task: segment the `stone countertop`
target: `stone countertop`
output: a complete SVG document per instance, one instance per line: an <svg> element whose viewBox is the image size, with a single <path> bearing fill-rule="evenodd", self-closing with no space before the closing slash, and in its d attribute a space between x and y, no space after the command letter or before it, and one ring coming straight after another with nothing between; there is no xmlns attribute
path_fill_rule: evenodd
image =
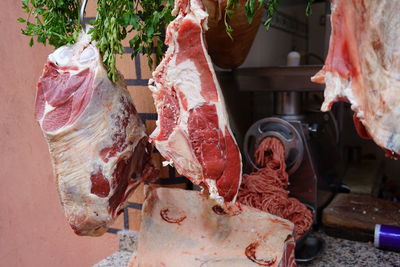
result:
<svg viewBox="0 0 400 267"><path fill-rule="evenodd" d="M315 236L322 238L325 242L325 246L321 254L318 258L311 262L306 264L298 264L299 267L321 267L338 266L343 267L347 266L358 267L400 267L400 252L394 252L381 250L374 247L373 243L368 242L368 243L353 241L331 237L322 232L314 233Z"/></svg>
<svg viewBox="0 0 400 267"><path fill-rule="evenodd" d="M365 243L341 239L328 236L324 232L319 232L312 235L322 238L325 242L325 246L320 256L310 263L303 264L305 263L298 264L299 267L337 267L344 267L348 266L355 267L400 267L400 253L381 250L375 248L372 243ZM120 243L120 251L115 253L93 266L97 267L123 267L127 265L135 247L134 243L137 237L135 233L127 231L123 231L117 235L119 235Z"/></svg>
<svg viewBox="0 0 400 267"><path fill-rule="evenodd" d="M127 266L132 254L132 251L122 250L113 254L105 259L94 265L94 267L122 267Z"/></svg>

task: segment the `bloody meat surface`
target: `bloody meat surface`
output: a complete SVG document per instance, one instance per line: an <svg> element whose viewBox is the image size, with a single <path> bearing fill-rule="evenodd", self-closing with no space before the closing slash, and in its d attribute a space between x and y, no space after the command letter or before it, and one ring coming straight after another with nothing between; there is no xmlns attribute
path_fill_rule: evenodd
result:
<svg viewBox="0 0 400 267"><path fill-rule="evenodd" d="M400 2L388 0L377 1L371 0L332 0L332 13L331 17L332 29L328 55L323 69L312 78L313 82L326 83L325 100L321 109L326 112L331 109L332 104L338 101L345 101L350 103L354 113L354 119L356 128L361 137L371 138L387 152L387 156L396 157L400 154L400 111L399 107L400 99L399 91L400 87L400 33L399 29L400 25Z"/></svg>
<svg viewBox="0 0 400 267"><path fill-rule="evenodd" d="M171 163L179 173L189 178L193 183L206 186L212 198L224 201L234 201L236 197L241 180L242 163L239 150L230 128L222 93L215 75L210 57L208 56L204 39L208 14L200 0L180 0L175 3L175 10L180 12L175 20L170 23L167 29L166 44L169 46L164 59L156 69L149 84L152 91L158 115L157 127L151 136L151 140L165 159Z"/></svg>

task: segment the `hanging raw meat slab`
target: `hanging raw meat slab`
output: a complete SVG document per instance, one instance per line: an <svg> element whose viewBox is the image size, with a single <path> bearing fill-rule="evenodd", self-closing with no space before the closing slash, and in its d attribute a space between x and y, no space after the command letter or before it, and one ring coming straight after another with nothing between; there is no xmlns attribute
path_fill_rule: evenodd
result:
<svg viewBox="0 0 400 267"><path fill-rule="evenodd" d="M207 25L207 14L201 0L177 0L175 9L180 14L168 25L166 43L169 47L163 60L154 72L150 85L158 114L157 129L151 134L151 139L163 157L172 163L179 173L187 177L196 184L205 184L212 198L228 201L235 200L241 179L241 157L228 123L228 117L225 107L223 97L205 46L204 35Z"/></svg>
<svg viewBox="0 0 400 267"><path fill-rule="evenodd" d="M138 242L138 247L130 262L129 266L154 267L163 266L167 267L200 266L224 267L271 266L289 267L296 266L294 255L293 223L265 212L242 205L240 208L233 204L237 211L233 216L223 212L222 208L195 191L190 191L179 189L159 188L149 190L144 203L142 213L142 220Z"/></svg>
<svg viewBox="0 0 400 267"><path fill-rule="evenodd" d="M63 46L49 56L42 75L38 83L35 112L35 116L41 126L50 150L57 187L67 220L76 233L80 235L102 235L123 209L126 199L143 180L151 176L153 168L150 162L151 147L148 143L143 124L138 116L129 93L123 84L114 84L108 79L98 51L94 45L90 43L90 35L82 34L78 42L71 46Z"/></svg>
<svg viewBox="0 0 400 267"><path fill-rule="evenodd" d="M371 137L376 143L387 151L387 155L395 157L400 153L400 33L400 1L383 0L379 1L369 0L333 0L332 5L332 30L328 55L323 69L312 78L313 82L326 83L325 100L321 109L325 111L329 110L335 101L349 101L354 112L354 120L357 131L363 137Z"/></svg>

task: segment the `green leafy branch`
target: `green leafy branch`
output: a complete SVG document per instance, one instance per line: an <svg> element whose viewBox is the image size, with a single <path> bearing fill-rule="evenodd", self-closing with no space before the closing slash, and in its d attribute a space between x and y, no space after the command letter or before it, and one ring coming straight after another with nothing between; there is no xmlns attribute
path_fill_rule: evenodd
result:
<svg viewBox="0 0 400 267"><path fill-rule="evenodd" d="M264 23L265 28L268 30L272 22L273 17L276 12L278 11L280 4L280 0L270 0L268 1L267 10L267 18L265 22Z"/></svg>
<svg viewBox="0 0 400 267"><path fill-rule="evenodd" d="M311 16L312 14L312 4L316 1L314 0L307 0L306 13L307 16Z"/></svg>
<svg viewBox="0 0 400 267"><path fill-rule="evenodd" d="M249 25L252 23L254 16L257 10L263 6L264 2L266 7L267 13L267 18L264 24L265 28L268 30L272 22L273 16L278 10L280 6L280 0L247 0L244 6ZM237 8L240 0L227 0L227 4L226 6L224 20L226 31L230 38L233 39L232 36L233 29L229 23L229 21ZM316 0L307 0L306 15L309 16L312 14L312 5Z"/></svg>
<svg viewBox="0 0 400 267"><path fill-rule="evenodd" d="M147 55L149 59L149 66L153 67L153 60L152 55L155 54L155 63L158 64L163 56L163 41L165 38L165 29L168 23L174 18L171 14L173 7L173 0L97 0L97 17L89 23L93 26L89 31L99 50L102 54L102 60L108 71L108 75L113 82L117 81L118 77L116 66L116 54L123 54L125 50L122 42L130 32L135 32L134 37L129 40L129 44L132 49L132 57L141 53ZM27 13L27 18L18 18L18 22L25 23L25 28L21 30L23 34L31 37L29 44L33 46L35 36L38 43L49 44L57 48L66 44L75 43L81 29L79 22L79 12L81 1L77 0L22 0L22 9Z"/></svg>
<svg viewBox="0 0 400 267"><path fill-rule="evenodd" d="M174 0L97 0L97 17L89 23L93 26L89 31L101 53L103 62L112 81L116 82L118 78L116 67L116 55L125 53L122 41L132 32L136 34L129 40L129 45L132 49L132 58L139 54L147 55L150 68L159 63L164 53L163 48L166 27L174 18L171 13L174 5ZM49 44L57 48L64 45L76 42L79 33L82 29L79 20L80 0L22 0L22 8L27 14L27 18L18 18L18 22L26 24L21 33L31 37L29 43L31 47L34 43L34 36L37 43ZM231 17L237 8L240 0L227 0L224 20L227 34L232 38L233 29L229 23ZM245 10L249 25L252 21L257 9L262 7L264 0L247 0L245 4ZM268 0L266 4L267 8L267 19L264 24L268 28L271 23L273 15L277 12L280 0ZM306 14L311 15L311 5L315 0L307 0Z"/></svg>
<svg viewBox="0 0 400 267"><path fill-rule="evenodd" d="M262 8L264 0L253 0L247 0L245 4L245 12L246 14L248 19L248 23L251 24L253 20L253 18L255 14L257 9ZM257 5L256 2L256 1L257 1Z"/></svg>
<svg viewBox="0 0 400 267"><path fill-rule="evenodd" d="M133 27L136 33L136 34L129 42L130 47L133 48L132 57L141 53L148 56L148 64L151 69L153 66L153 61L152 54L155 53L155 64L158 64L164 54L163 49L166 27L175 18L171 13L174 6L174 0L145 0L134 0L134 13L129 16L130 23Z"/></svg>
<svg viewBox="0 0 400 267"><path fill-rule="evenodd" d="M45 45L48 43L57 48L65 44L74 42L77 38L77 34L81 29L80 25L76 23L79 13L80 1L72 0L65 0L61 1L53 0L22 0L22 9L28 14L27 18L18 18L18 21L27 25L22 30L23 35L31 36L29 43L31 47L34 43L34 37L36 37L36 41Z"/></svg>

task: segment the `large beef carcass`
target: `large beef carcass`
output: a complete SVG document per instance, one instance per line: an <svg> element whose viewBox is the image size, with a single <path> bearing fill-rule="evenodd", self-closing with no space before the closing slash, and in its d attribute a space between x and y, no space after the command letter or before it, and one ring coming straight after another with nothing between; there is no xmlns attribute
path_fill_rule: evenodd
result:
<svg viewBox="0 0 400 267"><path fill-rule="evenodd" d="M167 29L166 43L169 47L163 60L154 72L150 85L159 117L156 130L151 134L151 139L164 158L173 163L178 172L187 177L196 184L206 185L211 197L215 199L230 201L235 200L241 179L241 156L228 123L228 116L226 111L222 94L209 56L205 47L204 32L207 27L207 14L201 0L177 0L175 10L179 10L179 14L175 20L171 22Z"/></svg>
<svg viewBox="0 0 400 267"><path fill-rule="evenodd" d="M99 53L95 46L91 44L89 35L83 34L75 45L61 47L49 56L42 75L38 83L36 100L35 115L43 131L50 150L57 187L67 220L76 233L80 235L101 235L122 211L127 198L142 181L152 175L153 168L150 162L150 156L151 152L143 123L138 116L129 93L122 83L114 84L108 79L106 71L102 65Z"/></svg>
<svg viewBox="0 0 400 267"><path fill-rule="evenodd" d="M355 125L359 134L363 137L371 137L376 143L387 151L389 156L395 156L400 153L400 73L400 1L383 0L379 1L369 0L332 0L332 30L328 55L323 69L312 78L313 82L326 83L325 100L322 106L322 111L328 111L334 102L343 100L350 102L355 113L354 117Z"/></svg>
<svg viewBox="0 0 400 267"><path fill-rule="evenodd" d="M250 207L231 204L236 210L234 214L227 214L218 204L202 196L198 192L179 189L158 188L149 190L142 211L142 219L138 241L138 247L131 260L130 266L153 267L210 266L214 267L223 266L235 267L254 266L270 266L289 267L296 266L294 254L293 224L286 220Z"/></svg>

